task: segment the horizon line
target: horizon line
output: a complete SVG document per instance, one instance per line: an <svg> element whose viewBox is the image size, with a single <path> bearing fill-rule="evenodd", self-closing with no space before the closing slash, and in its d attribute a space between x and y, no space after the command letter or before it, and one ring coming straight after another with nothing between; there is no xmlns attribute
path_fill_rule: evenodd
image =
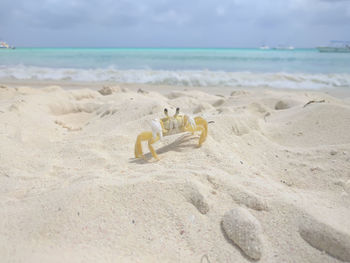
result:
<svg viewBox="0 0 350 263"><path fill-rule="evenodd" d="M14 46L17 48L84 48L88 49L99 48L109 48L114 49L112 48L125 49L260 49L260 47L204 47L182 46L178 47L172 46L143 46L145 47L139 46ZM293 45L294 49L315 49L318 47L294 47ZM278 49L279 46L273 46L266 50L280 50L282 49ZM280 47L284 47L285 46L280 46Z"/></svg>

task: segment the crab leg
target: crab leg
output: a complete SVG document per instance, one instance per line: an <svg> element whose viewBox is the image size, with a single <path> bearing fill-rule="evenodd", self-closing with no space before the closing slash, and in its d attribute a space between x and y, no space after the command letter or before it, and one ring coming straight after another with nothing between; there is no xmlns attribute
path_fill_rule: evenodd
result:
<svg viewBox="0 0 350 263"><path fill-rule="evenodd" d="M159 159L152 145L154 143L160 139L159 135L158 134L156 138L153 138L153 136L152 132L143 132L138 135L135 145L135 158L145 158L143 154L142 147L142 141L148 141L148 146L150 151L152 155L155 159L159 160Z"/></svg>
<svg viewBox="0 0 350 263"><path fill-rule="evenodd" d="M152 145L152 144L156 142L160 139L159 135L158 134L156 138L153 138L152 136L152 138L148 140L148 146L150 151L152 155L155 159L159 160L159 158L156 153Z"/></svg>
<svg viewBox="0 0 350 263"><path fill-rule="evenodd" d="M187 131L192 133L192 134L196 131L201 131L201 135L200 135L198 147L199 145L199 148L206 139L207 135L207 121L204 119L200 117L196 117L194 118L195 126L191 125L190 121L189 121L187 116L185 116L185 126L184 131Z"/></svg>
<svg viewBox="0 0 350 263"><path fill-rule="evenodd" d="M199 147L205 141L207 136L208 126L207 121L201 117L195 117L194 119L198 128L200 127L202 128L198 129L202 131L199 141Z"/></svg>
<svg viewBox="0 0 350 263"><path fill-rule="evenodd" d="M141 132L137 137L137 139L135 145L135 158L144 158L141 142L143 141L147 141L151 139L152 137L152 132Z"/></svg>

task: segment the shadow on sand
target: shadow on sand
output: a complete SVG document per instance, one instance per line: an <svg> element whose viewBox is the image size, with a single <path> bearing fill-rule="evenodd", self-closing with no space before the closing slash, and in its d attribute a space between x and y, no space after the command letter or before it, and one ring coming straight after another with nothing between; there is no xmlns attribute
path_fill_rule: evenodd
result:
<svg viewBox="0 0 350 263"><path fill-rule="evenodd" d="M198 136L194 136L190 134L184 134L171 143L162 147L158 149L155 149L159 157L161 157L160 155L167 152L171 151L176 152L183 152L185 148L186 149L191 148L198 148ZM145 159L139 158L130 158L130 163L136 163L140 164L149 163L149 161L153 158L150 152L144 154ZM143 147L143 151L148 151L148 147Z"/></svg>

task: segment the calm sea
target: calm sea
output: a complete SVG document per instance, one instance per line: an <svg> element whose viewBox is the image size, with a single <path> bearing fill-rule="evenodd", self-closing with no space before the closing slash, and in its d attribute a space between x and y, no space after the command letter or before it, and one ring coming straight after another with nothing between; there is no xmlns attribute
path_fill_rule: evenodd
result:
<svg viewBox="0 0 350 263"><path fill-rule="evenodd" d="M319 88L350 87L350 53L321 53L314 49L276 50L242 49L154 48L18 48L14 50L0 49L0 80L10 79L29 80L27 79L42 80L97 81L111 81L129 83L140 83L193 86L219 86L246 87L264 86L282 88Z"/></svg>

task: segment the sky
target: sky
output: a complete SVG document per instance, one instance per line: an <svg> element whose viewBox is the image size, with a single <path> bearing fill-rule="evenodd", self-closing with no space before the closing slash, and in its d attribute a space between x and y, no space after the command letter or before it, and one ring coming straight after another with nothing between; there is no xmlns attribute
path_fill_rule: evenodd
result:
<svg viewBox="0 0 350 263"><path fill-rule="evenodd" d="M327 44L331 40L345 40L350 41L350 0L211 0L132 0L0 0L0 38L17 47L226 47L258 47L262 45L274 46L281 45L292 45L296 47L313 47Z"/></svg>

